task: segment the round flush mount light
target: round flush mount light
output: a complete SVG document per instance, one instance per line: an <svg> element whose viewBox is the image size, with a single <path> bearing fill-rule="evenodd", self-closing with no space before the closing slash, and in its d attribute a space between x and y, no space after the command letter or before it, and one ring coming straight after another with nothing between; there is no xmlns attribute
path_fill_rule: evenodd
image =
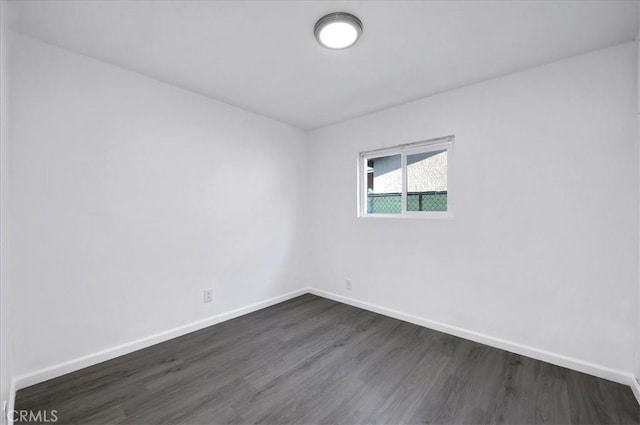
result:
<svg viewBox="0 0 640 425"><path fill-rule="evenodd" d="M314 29L314 33L317 40L322 46L332 49L344 49L350 47L357 41L361 34L363 29L362 22L355 16L351 14L343 12L335 12L326 15L319 19L316 24Z"/></svg>

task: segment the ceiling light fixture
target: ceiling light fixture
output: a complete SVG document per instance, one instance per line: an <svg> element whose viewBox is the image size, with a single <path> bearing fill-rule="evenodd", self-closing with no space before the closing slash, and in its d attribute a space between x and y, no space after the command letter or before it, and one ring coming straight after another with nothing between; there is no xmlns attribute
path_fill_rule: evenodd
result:
<svg viewBox="0 0 640 425"><path fill-rule="evenodd" d="M314 33L317 40L322 46L332 49L344 49L350 47L357 41L361 34L363 29L362 22L355 16L351 14L343 12L336 12L325 15L318 20L314 28Z"/></svg>

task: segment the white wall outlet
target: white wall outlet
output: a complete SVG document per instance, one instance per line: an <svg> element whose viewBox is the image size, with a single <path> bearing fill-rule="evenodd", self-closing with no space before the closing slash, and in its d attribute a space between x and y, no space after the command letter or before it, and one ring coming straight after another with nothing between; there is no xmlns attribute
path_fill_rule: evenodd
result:
<svg viewBox="0 0 640 425"><path fill-rule="evenodd" d="M345 282L345 286L347 290L352 290L352 280L348 279Z"/></svg>
<svg viewBox="0 0 640 425"><path fill-rule="evenodd" d="M208 288L203 290L203 302L206 303L212 302L213 296L213 292L212 288Z"/></svg>

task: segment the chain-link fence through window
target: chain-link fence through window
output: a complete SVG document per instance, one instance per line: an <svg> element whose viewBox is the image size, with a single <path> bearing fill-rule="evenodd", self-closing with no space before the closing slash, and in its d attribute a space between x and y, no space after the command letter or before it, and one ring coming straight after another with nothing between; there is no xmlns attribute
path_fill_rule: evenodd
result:
<svg viewBox="0 0 640 425"><path fill-rule="evenodd" d="M407 211L447 211L447 191L437 192L407 192ZM399 214L402 212L401 193L369 193L367 196L367 213L372 214Z"/></svg>

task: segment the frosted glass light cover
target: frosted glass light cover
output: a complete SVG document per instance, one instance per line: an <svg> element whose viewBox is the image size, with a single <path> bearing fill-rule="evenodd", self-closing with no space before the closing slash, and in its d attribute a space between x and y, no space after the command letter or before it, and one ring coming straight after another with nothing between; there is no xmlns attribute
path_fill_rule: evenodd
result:
<svg viewBox="0 0 640 425"><path fill-rule="evenodd" d="M352 46L358 39L362 31L362 24L358 18L350 14L341 12L336 12L324 16L317 22L314 31L318 42L325 47L332 49L343 49Z"/></svg>

